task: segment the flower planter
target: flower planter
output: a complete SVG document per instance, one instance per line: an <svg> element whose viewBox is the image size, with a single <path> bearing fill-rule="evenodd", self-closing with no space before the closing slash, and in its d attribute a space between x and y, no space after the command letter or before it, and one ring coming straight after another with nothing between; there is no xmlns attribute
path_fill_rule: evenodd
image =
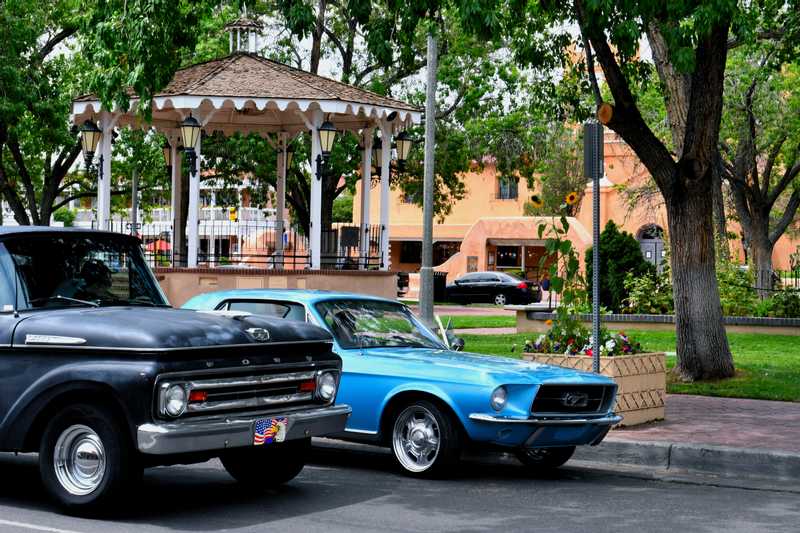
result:
<svg viewBox="0 0 800 533"><path fill-rule="evenodd" d="M600 358L600 373L614 379L618 386L615 412L625 416L621 426L632 426L665 418L666 370L665 353L643 353L632 355L625 355ZM522 358L532 361L585 371L592 371L592 357L584 355L569 356L556 354L525 353Z"/></svg>

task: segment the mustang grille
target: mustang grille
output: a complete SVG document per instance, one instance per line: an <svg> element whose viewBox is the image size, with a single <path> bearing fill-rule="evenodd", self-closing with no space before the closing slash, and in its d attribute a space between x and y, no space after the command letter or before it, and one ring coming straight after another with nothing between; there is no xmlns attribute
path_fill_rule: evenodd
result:
<svg viewBox="0 0 800 533"><path fill-rule="evenodd" d="M532 406L532 412L536 414L557 414L557 415L605 412L609 409L614 397L615 386L611 385L541 385L535 397Z"/></svg>

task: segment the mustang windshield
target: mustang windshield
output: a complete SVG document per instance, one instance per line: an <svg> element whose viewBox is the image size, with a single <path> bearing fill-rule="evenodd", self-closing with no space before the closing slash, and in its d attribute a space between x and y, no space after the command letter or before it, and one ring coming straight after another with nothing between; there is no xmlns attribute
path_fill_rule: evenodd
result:
<svg viewBox="0 0 800 533"><path fill-rule="evenodd" d="M351 300L335 300L320 302L316 306L338 343L345 349L351 349L363 347L412 347L446 349L440 340L431 332L403 305L383 301L355 299Z"/></svg>
<svg viewBox="0 0 800 533"><path fill-rule="evenodd" d="M17 309L49 307L125 305L167 305L149 269L145 263L139 245L131 239L106 235L68 234L60 235L34 236L29 235L5 239L0 247L0 266L5 273L5 280L19 280L16 292L12 287L4 287L0 292L4 299L12 298L1 303L8 306L17 292Z"/></svg>

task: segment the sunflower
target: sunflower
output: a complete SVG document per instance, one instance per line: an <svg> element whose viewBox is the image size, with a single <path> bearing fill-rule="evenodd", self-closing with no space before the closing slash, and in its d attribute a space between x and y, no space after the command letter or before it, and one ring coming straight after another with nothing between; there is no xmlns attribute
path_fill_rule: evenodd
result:
<svg viewBox="0 0 800 533"><path fill-rule="evenodd" d="M538 195L535 195L531 196L531 203L533 207L538 209L539 208L543 207L543 202L540 196Z"/></svg>
<svg viewBox="0 0 800 533"><path fill-rule="evenodd" d="M565 198L565 200L568 205L574 205L578 200L578 196L577 192L572 192L568 193Z"/></svg>
<svg viewBox="0 0 800 533"><path fill-rule="evenodd" d="M550 319L549 319L545 321L545 325L548 327L551 327L553 325L553 321Z"/></svg>

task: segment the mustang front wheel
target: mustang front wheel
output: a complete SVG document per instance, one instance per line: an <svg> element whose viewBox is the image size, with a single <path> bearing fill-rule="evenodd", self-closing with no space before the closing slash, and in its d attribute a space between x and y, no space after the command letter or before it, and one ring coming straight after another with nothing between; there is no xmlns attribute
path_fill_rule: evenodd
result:
<svg viewBox="0 0 800 533"><path fill-rule="evenodd" d="M458 459L460 453L459 432L451 417L432 402L421 400L400 409L394 421L392 433L392 451L397 462L407 474L423 476L434 476L442 473Z"/></svg>
<svg viewBox="0 0 800 533"><path fill-rule="evenodd" d="M525 448L517 450L516 455L519 460L527 467L532 469L545 470L558 468L564 464L571 458L575 451L575 446L567 447L539 448Z"/></svg>

